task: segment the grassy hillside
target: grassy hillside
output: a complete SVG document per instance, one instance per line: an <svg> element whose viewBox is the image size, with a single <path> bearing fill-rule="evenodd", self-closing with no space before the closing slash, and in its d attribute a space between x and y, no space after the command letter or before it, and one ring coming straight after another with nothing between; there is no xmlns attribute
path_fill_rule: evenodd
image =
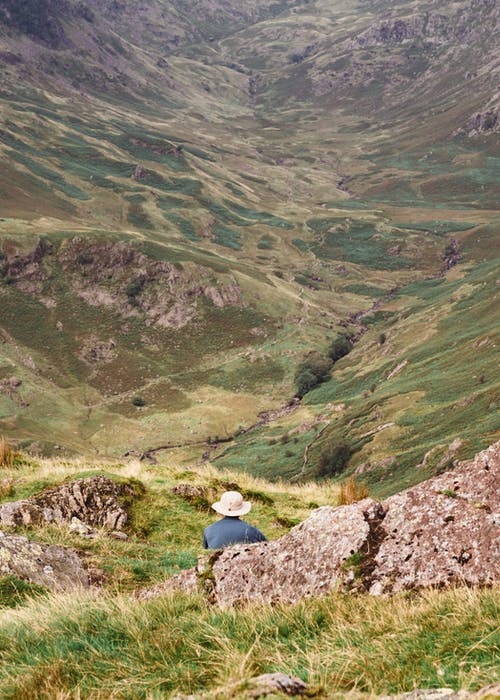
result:
<svg viewBox="0 0 500 700"><path fill-rule="evenodd" d="M336 505L338 488L331 484L294 486L284 483L271 484L237 473L221 472L209 466L185 468L164 464L149 467L137 462L100 464L47 460L18 460L15 467L2 470L2 484L13 478L11 494L3 490L2 501L29 496L40 489L77 476L104 473L123 479L139 479L146 487L146 495L134 504L127 541L116 540L101 530L96 539L83 539L62 526L23 529L23 534L36 541L69 545L79 550L103 581L102 590L69 595L53 594L9 576L0 581L0 695L6 698L171 698L177 694L204 691L211 698L245 698L248 679L261 673L279 671L300 677L310 685L310 697L334 698L341 697L365 698L423 687L447 687L475 690L494 681L498 596L497 590L452 590L399 595L389 599L337 594L291 606L282 605L220 610L210 607L201 597L172 594L145 602L133 598L133 591L193 565L199 552L202 529L215 519L207 507L228 486L237 487L255 504L249 518L272 540L282 535L318 505ZM206 488L207 502L202 497L191 503L169 490L181 482Z"/></svg>
<svg viewBox="0 0 500 700"><path fill-rule="evenodd" d="M40 528L25 528L23 534L46 543L59 543L83 551L88 564L102 570L106 589L113 591L128 591L160 581L179 570L193 566L198 555L202 553L202 530L217 518L210 506L225 489L237 488L253 503L252 517L268 538L273 539L285 534L291 527L307 517L319 505L336 505L339 487L332 484L321 486L311 483L299 487L283 482L274 485L247 475L217 470L209 464L201 466L191 459L189 466L175 465L175 458L150 466L131 458L121 463L94 463L82 460L73 461L19 458L13 467L1 469L2 488L0 498L4 502L26 498L46 487L55 486L63 481L101 473L122 479L139 479L146 487L146 495L137 501L131 513L130 538L125 542L113 539L103 530L97 539L83 540L63 526L48 525ZM170 490L180 483L200 487L202 497L190 500Z"/></svg>
<svg viewBox="0 0 500 700"><path fill-rule="evenodd" d="M361 318L365 333L353 351L334 365L331 378L304 396L300 427L297 431L295 417L288 417L273 427L238 438L237 443L222 454L218 463L231 468L246 469L252 473L307 478L318 476L319 456L332 445L347 443L353 450L346 473L359 469L378 494L383 495L411 485L417 473L420 479L427 478L442 468L445 455L450 459L474 453L481 446L495 440L498 433L498 401L496 309L498 305L497 262L489 261L454 269L446 278L429 279L402 288L385 305ZM448 448L458 437L461 442L455 455L448 454Z"/></svg>
<svg viewBox="0 0 500 700"><path fill-rule="evenodd" d="M2 613L0 624L0 643L3 650L0 682L4 698L56 697L107 698L113 697L170 698L179 693L203 692L206 698L251 698L245 691L249 680L260 673L278 671L301 677L310 685L309 697L326 698L373 698L381 694L410 691L415 687L447 687L476 690L495 679L495 616L498 612L498 598L493 591L454 591L429 593L414 601L400 597L388 601L331 596L323 601L311 601L288 608L259 608L241 611L214 611L198 598L168 597L141 603L122 597L71 596L32 603L22 610Z"/></svg>

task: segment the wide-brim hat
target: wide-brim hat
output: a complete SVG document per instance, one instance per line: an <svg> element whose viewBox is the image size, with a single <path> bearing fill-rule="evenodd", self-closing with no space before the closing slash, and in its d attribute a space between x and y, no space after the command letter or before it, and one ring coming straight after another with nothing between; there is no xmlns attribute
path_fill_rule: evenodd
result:
<svg viewBox="0 0 500 700"><path fill-rule="evenodd" d="M233 491L227 491L221 496L220 500L212 504L212 508L217 512L222 515L230 517L236 517L246 515L251 509L251 502L247 501L244 501L242 496L239 492Z"/></svg>

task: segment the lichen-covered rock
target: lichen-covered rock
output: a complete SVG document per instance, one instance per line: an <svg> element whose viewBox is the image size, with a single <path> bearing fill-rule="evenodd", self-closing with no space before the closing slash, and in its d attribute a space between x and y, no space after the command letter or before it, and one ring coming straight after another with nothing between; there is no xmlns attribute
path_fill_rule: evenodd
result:
<svg viewBox="0 0 500 700"><path fill-rule="evenodd" d="M138 487L129 484L116 482L106 477L100 475L84 479L79 479L44 491L28 499L15 502L0 504L0 525L7 527L15 527L19 525L31 526L46 522L53 522L57 524L70 523L72 519L76 518L86 524L113 530L122 530L128 519L126 502L137 495Z"/></svg>
<svg viewBox="0 0 500 700"><path fill-rule="evenodd" d="M0 530L0 575L13 575L21 579L44 586L52 590L59 591L73 590L79 587L87 588L89 584L89 578L76 552L70 549L54 545L46 545L31 541L24 537L6 534Z"/></svg>
<svg viewBox="0 0 500 700"><path fill-rule="evenodd" d="M201 589L201 582L199 578L199 570L197 566L192 568L185 570L174 576L162 582L150 587L138 590L135 595L139 599L146 600L167 594L173 592L180 592L191 593Z"/></svg>
<svg viewBox="0 0 500 700"><path fill-rule="evenodd" d="M326 506L317 509L307 520L295 527L286 535L275 541L250 545L239 545L225 549L211 564L212 589L210 593L214 601L221 605L230 605L240 601L253 600L264 602L282 601L293 602L305 597L324 595L343 583L346 573L343 566L350 557L367 545L370 534L369 513L376 505L374 501L366 499L353 505L335 508Z"/></svg>
<svg viewBox="0 0 500 700"><path fill-rule="evenodd" d="M259 698L278 693L290 696L294 696L303 695L307 689L307 685L299 678L289 676L279 672L267 673L251 679L245 685L245 695L250 698Z"/></svg>
<svg viewBox="0 0 500 700"><path fill-rule="evenodd" d="M395 592L407 589L458 583L476 585L490 584L499 577L500 555L499 545L500 503L498 485L500 481L500 442L477 455L474 460L462 463L454 469L389 498L384 503L386 513L383 523L385 536L374 558L371 593Z"/></svg>
<svg viewBox="0 0 500 700"><path fill-rule="evenodd" d="M208 507L209 505L208 499L213 499L216 495L213 490L203 486L198 486L187 483L180 483L170 489L170 492L182 498L193 505L198 506Z"/></svg>

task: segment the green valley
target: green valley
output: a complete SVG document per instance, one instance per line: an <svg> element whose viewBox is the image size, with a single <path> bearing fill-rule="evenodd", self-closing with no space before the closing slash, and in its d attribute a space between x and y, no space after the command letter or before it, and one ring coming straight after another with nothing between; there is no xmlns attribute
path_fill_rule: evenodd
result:
<svg viewBox="0 0 500 700"><path fill-rule="evenodd" d="M118 458L126 454L169 457L181 464L202 459L269 478L306 479L362 474L375 493L387 494L433 475L447 460L468 457L498 438L497 301L499 142L495 88L498 8L491 2L307 2L190 3L62 2L23 3L24 10L7 0L0 4L0 148L3 166L0 179L0 433L31 453ZM325 356L336 337L352 338L353 350L330 368L327 378L295 402L297 369L315 352ZM345 446L344 458L336 462L338 446Z"/></svg>

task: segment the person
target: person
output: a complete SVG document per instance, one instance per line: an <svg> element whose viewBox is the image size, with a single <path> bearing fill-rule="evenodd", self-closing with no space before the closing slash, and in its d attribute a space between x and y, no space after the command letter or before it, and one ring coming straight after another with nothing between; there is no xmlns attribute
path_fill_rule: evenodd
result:
<svg viewBox="0 0 500 700"><path fill-rule="evenodd" d="M235 491L224 492L219 501L210 506L217 512L224 517L204 529L203 545L204 549L219 549L234 544L243 543L247 544L267 541L265 535L258 529L239 518L245 515L251 510L251 502L245 501L240 493Z"/></svg>

